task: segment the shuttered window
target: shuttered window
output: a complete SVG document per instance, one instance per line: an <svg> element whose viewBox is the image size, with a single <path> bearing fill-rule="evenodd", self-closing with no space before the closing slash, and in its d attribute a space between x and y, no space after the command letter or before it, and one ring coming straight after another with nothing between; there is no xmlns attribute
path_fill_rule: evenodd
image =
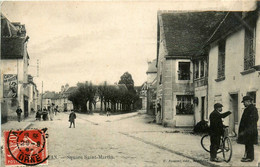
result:
<svg viewBox="0 0 260 167"><path fill-rule="evenodd" d="M252 20L252 21L248 23L248 27L245 28L245 47L244 64L244 70L248 70L252 68L255 64L255 36L256 32L255 25L255 21Z"/></svg>
<svg viewBox="0 0 260 167"><path fill-rule="evenodd" d="M227 41L223 40L219 42L219 46L218 59L218 78L221 78L225 76L225 54L226 42Z"/></svg>

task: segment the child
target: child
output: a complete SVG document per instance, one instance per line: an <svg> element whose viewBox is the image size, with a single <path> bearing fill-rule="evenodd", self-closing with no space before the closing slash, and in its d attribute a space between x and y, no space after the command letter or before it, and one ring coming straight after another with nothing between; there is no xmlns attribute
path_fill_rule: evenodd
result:
<svg viewBox="0 0 260 167"><path fill-rule="evenodd" d="M75 110L71 110L71 112L69 116L70 127L68 128L71 128L72 123L75 129L75 123L76 115L74 111Z"/></svg>

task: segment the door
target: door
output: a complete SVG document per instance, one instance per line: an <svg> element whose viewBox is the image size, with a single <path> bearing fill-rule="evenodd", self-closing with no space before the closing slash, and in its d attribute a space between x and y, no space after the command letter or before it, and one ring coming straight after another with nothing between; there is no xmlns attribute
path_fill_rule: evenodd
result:
<svg viewBox="0 0 260 167"><path fill-rule="evenodd" d="M25 98L24 96L24 116L25 118L28 117L28 98Z"/></svg>
<svg viewBox="0 0 260 167"><path fill-rule="evenodd" d="M232 113L229 118L229 127L230 125L229 131L232 132L232 131L237 133L238 123L239 120L238 115L238 94L230 94L230 110Z"/></svg>
<svg viewBox="0 0 260 167"><path fill-rule="evenodd" d="M205 116L205 96L203 97L201 97L201 120L204 120Z"/></svg>

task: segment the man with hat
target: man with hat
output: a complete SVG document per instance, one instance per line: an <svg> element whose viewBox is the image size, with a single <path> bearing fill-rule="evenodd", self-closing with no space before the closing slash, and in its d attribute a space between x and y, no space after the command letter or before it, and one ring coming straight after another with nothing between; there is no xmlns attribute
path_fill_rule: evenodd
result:
<svg viewBox="0 0 260 167"><path fill-rule="evenodd" d="M217 150L219 149L220 143L220 139L221 137L224 133L224 126L222 120L222 118L224 118L231 114L230 110L224 113L222 113L221 114L223 105L219 103L215 103L217 104L214 104L214 110L210 115L210 126L209 130L211 146L210 144L210 161L219 162L221 161L217 158Z"/></svg>
<svg viewBox="0 0 260 167"><path fill-rule="evenodd" d="M238 138L237 142L240 144L244 144L245 146L245 152L244 156L241 160L241 162L252 162L254 159L254 144L258 144L258 137L257 122L259 118L257 108L252 104L252 100L254 100L249 96L244 96L242 102L244 104L245 108L240 122L238 134Z"/></svg>

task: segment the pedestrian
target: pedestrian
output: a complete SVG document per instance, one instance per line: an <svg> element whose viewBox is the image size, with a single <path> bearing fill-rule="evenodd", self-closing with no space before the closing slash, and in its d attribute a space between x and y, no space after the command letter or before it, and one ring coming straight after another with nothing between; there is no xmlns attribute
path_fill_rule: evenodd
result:
<svg viewBox="0 0 260 167"><path fill-rule="evenodd" d="M210 140L211 145L210 146L210 161L218 162L222 162L217 158L217 150L219 149L220 143L220 139L224 134L224 126L222 120L222 118L224 118L231 114L230 110L224 113L222 113L221 114L223 105L219 103L215 103L217 104L214 104L214 110L210 115L210 126L209 130Z"/></svg>
<svg viewBox="0 0 260 167"><path fill-rule="evenodd" d="M41 114L39 109L36 113L36 120L40 121L41 119Z"/></svg>
<svg viewBox="0 0 260 167"><path fill-rule="evenodd" d="M107 116L110 116L111 112L111 110L108 106L107 108Z"/></svg>
<svg viewBox="0 0 260 167"><path fill-rule="evenodd" d="M76 115L74 111L75 110L71 110L71 112L69 116L70 127L68 128L71 128L72 123L74 128L75 128L75 123Z"/></svg>
<svg viewBox="0 0 260 167"><path fill-rule="evenodd" d="M18 106L16 111L17 115L18 122L22 121L21 120L21 116L22 110L20 107L21 106Z"/></svg>
<svg viewBox="0 0 260 167"><path fill-rule="evenodd" d="M54 110L55 104L53 102L49 109L49 112L50 120L53 121L54 114Z"/></svg>
<svg viewBox="0 0 260 167"><path fill-rule="evenodd" d="M243 113L241 119L238 132L238 138L237 142L240 144L244 144L245 146L245 152L244 156L241 160L241 162L252 162L254 159L254 144L258 144L258 135L257 122L259 118L257 108L252 104L252 100L254 100L249 96L244 96L242 102L244 104L245 108Z"/></svg>
<svg viewBox="0 0 260 167"><path fill-rule="evenodd" d="M45 106L43 109L42 115L42 119L45 121L48 120L48 112Z"/></svg>
<svg viewBox="0 0 260 167"><path fill-rule="evenodd" d="M58 104L54 110L55 115L57 115L57 112L59 112L58 108Z"/></svg>

